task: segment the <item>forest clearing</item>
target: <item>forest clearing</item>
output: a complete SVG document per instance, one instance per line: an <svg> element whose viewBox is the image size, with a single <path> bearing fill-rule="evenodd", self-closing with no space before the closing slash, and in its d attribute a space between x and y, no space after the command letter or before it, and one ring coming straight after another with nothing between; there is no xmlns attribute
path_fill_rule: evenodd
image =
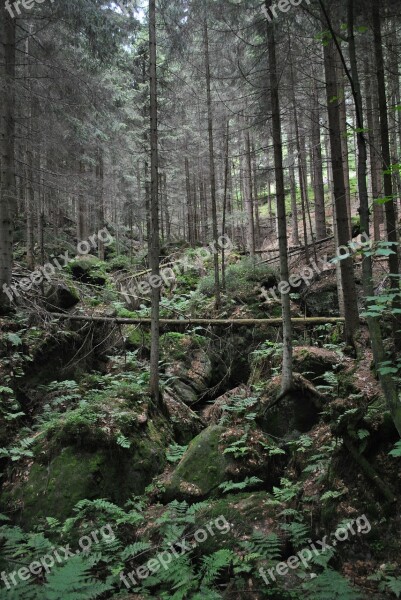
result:
<svg viewBox="0 0 401 600"><path fill-rule="evenodd" d="M1 0L0 19L0 600L391 600L401 597L401 306L400 267L401 201L401 7L398 0Z"/></svg>

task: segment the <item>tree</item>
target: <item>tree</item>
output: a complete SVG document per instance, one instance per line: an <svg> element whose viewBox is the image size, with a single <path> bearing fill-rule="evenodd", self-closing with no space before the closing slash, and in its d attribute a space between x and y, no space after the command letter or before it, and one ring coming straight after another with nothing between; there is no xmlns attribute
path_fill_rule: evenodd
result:
<svg viewBox="0 0 401 600"><path fill-rule="evenodd" d="M283 174L283 158L281 124L278 69L277 65L274 23L267 27L268 50L270 77L270 93L272 116L272 125L275 171L277 206L278 235L280 258L280 276L283 283L288 282L289 278L286 216L284 179ZM291 321L290 298L289 293L282 293L283 339L283 355L281 397L292 389L293 385L292 327ZM268 1L265 6L269 8Z"/></svg>
<svg viewBox="0 0 401 600"><path fill-rule="evenodd" d="M8 310L10 303L10 293L6 293L11 283L13 258L13 218L15 211L15 201L16 197L15 180L14 148L15 138L15 117L14 113L15 105L15 21L3 10L0 19L0 79L2 83L0 91L0 313Z"/></svg>
<svg viewBox="0 0 401 600"><path fill-rule="evenodd" d="M149 261L153 280L160 280L160 250L159 227L159 205L158 194L159 188L158 165L158 114L157 91L157 77L156 14L156 0L149 0L149 51L150 73L150 129L151 163L150 198L150 228L149 251ZM152 399L157 403L159 399L159 371L160 349L159 345L160 327L160 286L152 285L151 340L150 379L150 391Z"/></svg>
<svg viewBox="0 0 401 600"><path fill-rule="evenodd" d="M337 233L339 246L347 248L350 241L349 236L349 224L343 168L343 153L340 120L340 111L337 80L336 67L336 58L337 52L333 35L324 42L324 59L326 83L326 90L329 124L329 129L334 192L336 215ZM353 267L353 261L348 252L348 257L341 260L341 276L344 299L345 333L348 344L354 347L354 339L359 327L359 316Z"/></svg>

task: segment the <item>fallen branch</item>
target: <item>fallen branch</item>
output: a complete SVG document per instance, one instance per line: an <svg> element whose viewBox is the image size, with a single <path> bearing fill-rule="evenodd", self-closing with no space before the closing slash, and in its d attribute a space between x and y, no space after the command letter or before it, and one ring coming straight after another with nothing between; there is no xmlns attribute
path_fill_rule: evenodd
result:
<svg viewBox="0 0 401 600"><path fill-rule="evenodd" d="M160 324L168 326L192 325L211 326L222 326L227 325L236 327L247 326L257 326L261 325L282 326L282 318L260 319L203 319L195 318L193 319L160 319ZM53 317L64 320L120 324L125 325L136 324L151 325L151 318L127 318L66 314L52 313ZM328 318L322 317L312 317L308 318L293 318L291 323L295 326L344 323L344 318L338 317L332 317Z"/></svg>

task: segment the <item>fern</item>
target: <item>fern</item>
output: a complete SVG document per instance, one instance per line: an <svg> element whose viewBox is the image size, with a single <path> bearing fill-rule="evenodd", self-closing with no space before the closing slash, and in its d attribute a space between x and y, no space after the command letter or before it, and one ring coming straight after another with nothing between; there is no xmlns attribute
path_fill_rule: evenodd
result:
<svg viewBox="0 0 401 600"><path fill-rule="evenodd" d="M202 584L206 586L209 586L216 581L222 569L227 568L231 564L233 560L235 555L231 550L226 549L222 549L202 559L202 571L203 575Z"/></svg>
<svg viewBox="0 0 401 600"><path fill-rule="evenodd" d="M122 559L124 560L131 559L136 557L140 554L150 549L151 545L147 542L138 541L130 545L125 548L122 554Z"/></svg>
<svg viewBox="0 0 401 600"><path fill-rule="evenodd" d="M279 561L281 558L281 544L277 534L271 533L266 536L263 532L255 531L252 534L251 539L243 544L246 549L252 553L255 553L269 561Z"/></svg>
<svg viewBox="0 0 401 600"><path fill-rule="evenodd" d="M307 593L307 597L311 600L362 600L361 594L349 584L347 580L339 573L331 569L326 569L318 576L303 584L303 588Z"/></svg>
<svg viewBox="0 0 401 600"><path fill-rule="evenodd" d="M398 458L401 457L401 441L400 441L396 443L393 450L389 453L390 456Z"/></svg>
<svg viewBox="0 0 401 600"><path fill-rule="evenodd" d="M168 461L172 463L176 463L179 462L185 453L188 447L189 446L181 446L177 444L171 444L166 453L166 457Z"/></svg>
<svg viewBox="0 0 401 600"><path fill-rule="evenodd" d="M85 600L91 600L97 598L107 591L113 588L111 585L100 582L91 577L89 572L92 565L90 561L85 561L81 556L75 556L62 566L57 568L54 568L48 576L42 597L47 600Z"/></svg>
<svg viewBox="0 0 401 600"><path fill-rule="evenodd" d="M254 477L247 477L244 481L235 483L236 482L230 481L224 482L218 486L225 494L231 491L236 491L245 489L251 486L254 486L260 483L263 483L263 480L253 476Z"/></svg>
<svg viewBox="0 0 401 600"><path fill-rule="evenodd" d="M385 583L385 587L389 589L397 598L400 598L401 594L401 578L397 578L389 576L390 577L386 577Z"/></svg>
<svg viewBox="0 0 401 600"><path fill-rule="evenodd" d="M295 521L289 524L285 524L281 525L281 529L288 532L292 543L296 549L302 548L306 543L310 536L309 528L304 524Z"/></svg>
<svg viewBox="0 0 401 600"><path fill-rule="evenodd" d="M282 488L273 487L273 494L276 500L283 502L288 502L294 499L298 494L301 488L301 484L297 484L292 482L285 478L282 478L280 483L281 483Z"/></svg>

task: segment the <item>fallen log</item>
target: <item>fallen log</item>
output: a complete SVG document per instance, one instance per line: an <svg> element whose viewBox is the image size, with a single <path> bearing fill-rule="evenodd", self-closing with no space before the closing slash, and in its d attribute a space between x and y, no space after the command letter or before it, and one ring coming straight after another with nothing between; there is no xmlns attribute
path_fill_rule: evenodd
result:
<svg viewBox="0 0 401 600"><path fill-rule="evenodd" d="M225 325L237 327L248 326L259 326L263 325L272 326L278 326L282 325L282 318L260 319L203 319L196 318L192 319L160 319L160 325L167 326L199 325L202 326L223 326ZM59 319L64 320L106 323L113 323L121 325L151 325L151 318L127 318L65 314L53 313L52 316ZM338 317L332 317L328 318L322 317L311 317L309 318L293 318L292 322L294 326L302 326L324 324L333 324L344 323L344 318Z"/></svg>

